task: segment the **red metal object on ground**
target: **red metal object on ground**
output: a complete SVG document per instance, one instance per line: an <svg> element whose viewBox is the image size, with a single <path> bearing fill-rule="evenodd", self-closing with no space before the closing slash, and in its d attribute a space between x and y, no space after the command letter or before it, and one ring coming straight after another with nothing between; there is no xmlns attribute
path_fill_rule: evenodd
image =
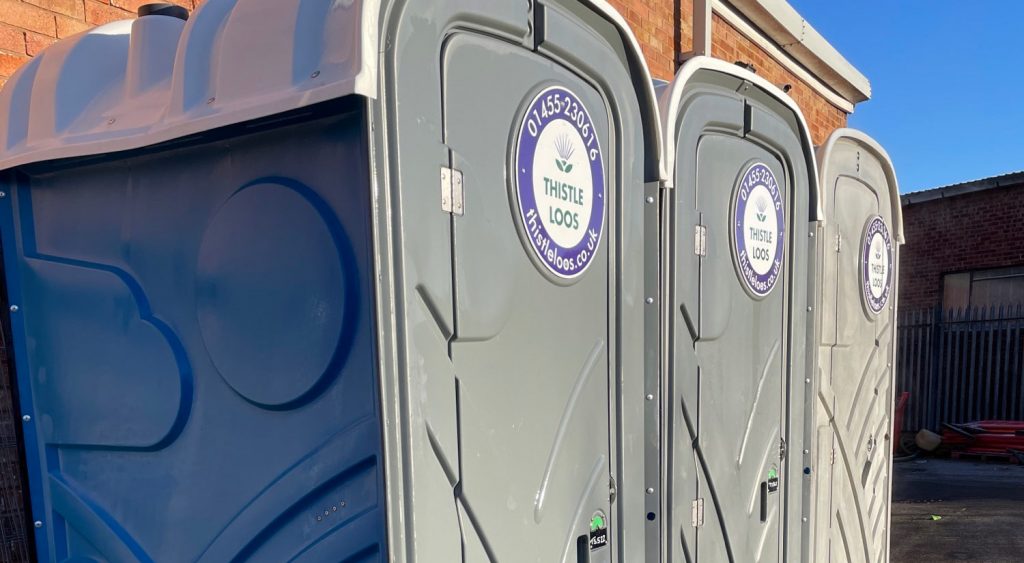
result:
<svg viewBox="0 0 1024 563"><path fill-rule="evenodd" d="M950 448L952 457L958 458L962 455L972 455L982 457L1001 457L1020 462L1024 448L1024 422L1016 421L985 420L956 425L944 424L942 435L943 444Z"/></svg>
<svg viewBox="0 0 1024 563"><path fill-rule="evenodd" d="M899 453L900 436L903 420L910 394L909 392L903 391L897 400L895 407L893 419L893 439L892 441L894 453Z"/></svg>

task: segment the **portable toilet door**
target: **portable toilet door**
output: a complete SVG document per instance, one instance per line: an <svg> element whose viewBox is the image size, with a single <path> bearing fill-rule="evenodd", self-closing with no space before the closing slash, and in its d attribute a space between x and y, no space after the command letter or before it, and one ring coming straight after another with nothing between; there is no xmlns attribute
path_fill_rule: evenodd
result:
<svg viewBox="0 0 1024 563"><path fill-rule="evenodd" d="M774 86L750 71L722 61L699 56L687 62L660 99L667 183L663 207L663 260L668 366L666 374L665 475L666 486L665 555L667 561L795 561L798 557L803 478L804 423L810 318L813 240L808 236L818 215L816 174L808 130L796 103Z"/></svg>
<svg viewBox="0 0 1024 563"><path fill-rule="evenodd" d="M825 219L820 231L820 325L818 389L815 410L817 473L814 482L814 514L811 533L813 561L878 563L888 561L893 439L894 378L898 248L903 241L902 220L899 191L892 163L883 148L864 133L850 129L839 129L817 150Z"/></svg>
<svg viewBox="0 0 1024 563"><path fill-rule="evenodd" d="M644 356L643 187L657 178L657 107L640 51L622 18L603 2L468 2L411 1L394 7L383 30L382 91L372 110L381 212L376 218L381 279L378 287L384 343L386 398L388 420L396 420L399 441L389 452L389 506L393 524L393 544L418 561L640 561L646 519L643 504L643 422Z"/></svg>
<svg viewBox="0 0 1024 563"><path fill-rule="evenodd" d="M602 1L576 2L205 0L187 23L162 9L132 22L117 22L56 43L17 72L0 96L0 214L18 381L39 560L170 561L640 561L646 527L643 450L645 368L658 362L643 335L648 307L644 271L644 184L658 179L657 107L640 50L622 19Z"/></svg>

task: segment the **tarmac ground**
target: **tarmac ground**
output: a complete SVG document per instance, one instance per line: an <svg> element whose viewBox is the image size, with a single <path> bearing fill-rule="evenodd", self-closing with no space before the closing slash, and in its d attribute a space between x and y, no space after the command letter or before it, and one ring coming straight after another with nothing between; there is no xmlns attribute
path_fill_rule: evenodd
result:
<svg viewBox="0 0 1024 563"><path fill-rule="evenodd" d="M1024 466L1004 463L925 458L894 464L891 547L891 563L934 563L957 562L1024 563Z"/></svg>

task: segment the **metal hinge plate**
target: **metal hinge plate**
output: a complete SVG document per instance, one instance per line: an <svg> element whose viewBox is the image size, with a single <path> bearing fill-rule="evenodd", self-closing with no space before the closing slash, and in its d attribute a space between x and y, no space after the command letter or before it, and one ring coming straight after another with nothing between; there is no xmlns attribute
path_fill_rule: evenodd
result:
<svg viewBox="0 0 1024 563"><path fill-rule="evenodd" d="M787 452L787 445L785 439L780 439L779 456L780 460L785 460Z"/></svg>
<svg viewBox="0 0 1024 563"><path fill-rule="evenodd" d="M702 527L704 523L704 498L699 498L692 501L691 521L692 527L698 528Z"/></svg>
<svg viewBox="0 0 1024 563"><path fill-rule="evenodd" d="M694 253L699 256L703 257L707 255L707 227L703 225L696 225L694 233L695 234L694 245Z"/></svg>
<svg viewBox="0 0 1024 563"><path fill-rule="evenodd" d="M836 454L835 449L832 449L831 452L830 461L830 465L834 465L835 464Z"/></svg>
<svg viewBox="0 0 1024 563"><path fill-rule="evenodd" d="M835 238L835 249L836 253L841 252L843 239L841 234L837 234Z"/></svg>
<svg viewBox="0 0 1024 563"><path fill-rule="evenodd" d="M464 214L464 189L463 174L461 171L447 167L441 167L440 172L441 206L443 212L450 213L460 216Z"/></svg>

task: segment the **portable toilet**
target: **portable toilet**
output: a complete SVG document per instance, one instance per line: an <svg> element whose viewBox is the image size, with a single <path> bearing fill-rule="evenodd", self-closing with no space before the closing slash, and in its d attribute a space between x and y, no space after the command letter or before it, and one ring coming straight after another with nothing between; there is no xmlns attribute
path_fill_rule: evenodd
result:
<svg viewBox="0 0 1024 563"><path fill-rule="evenodd" d="M824 562L888 562L893 439L894 374L898 248L903 242L901 206L894 168L883 147L863 133L849 128L835 131L817 151L825 219L819 229L821 274L819 303L818 378L814 421L817 458L812 523L808 535L810 560Z"/></svg>
<svg viewBox="0 0 1024 563"><path fill-rule="evenodd" d="M192 17L167 6L144 6L139 20L109 24L56 43L17 72L0 95L0 220L36 542L39 560L180 561L640 561L649 522L644 504L645 380L657 377L657 353L645 349L645 317L658 276L644 272L644 185L658 180L659 127L653 89L637 44L621 17L600 0L402 2L282 0L205 0Z"/></svg>
<svg viewBox="0 0 1024 563"><path fill-rule="evenodd" d="M662 208L664 327L667 342L662 475L665 501L663 561L798 561L800 556L800 524L810 479L805 448L812 362L811 349L814 261L814 226L820 216L813 149L807 126L795 102L772 84L747 69L705 56L687 61L660 97L665 185Z"/></svg>

